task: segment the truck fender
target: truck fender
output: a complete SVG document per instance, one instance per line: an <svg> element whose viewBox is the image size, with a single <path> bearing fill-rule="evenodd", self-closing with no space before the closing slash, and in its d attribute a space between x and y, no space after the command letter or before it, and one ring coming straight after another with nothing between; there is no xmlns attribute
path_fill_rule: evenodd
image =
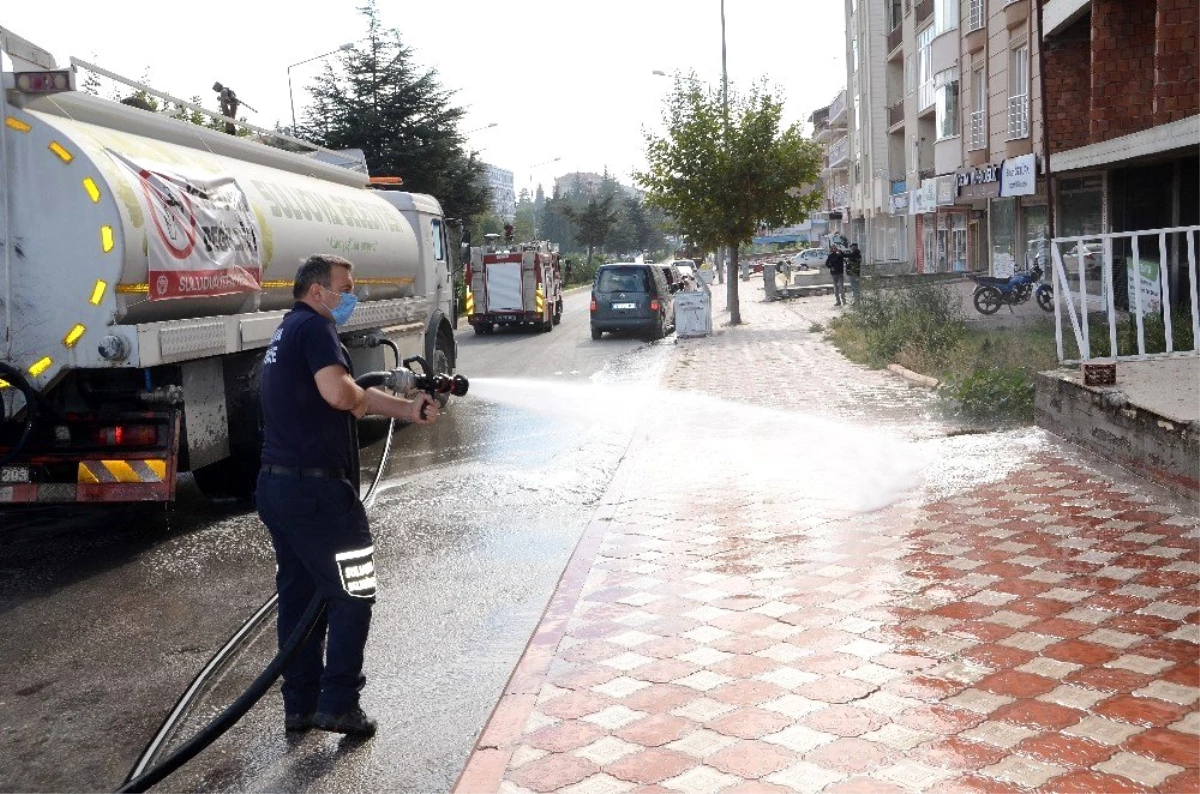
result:
<svg viewBox="0 0 1200 794"><path fill-rule="evenodd" d="M439 334L444 335L449 342L448 363L450 372L454 372L456 368L457 356L457 341L453 331L453 327L448 319L440 309L435 309L429 317L425 331L425 359L434 365L436 347Z"/></svg>

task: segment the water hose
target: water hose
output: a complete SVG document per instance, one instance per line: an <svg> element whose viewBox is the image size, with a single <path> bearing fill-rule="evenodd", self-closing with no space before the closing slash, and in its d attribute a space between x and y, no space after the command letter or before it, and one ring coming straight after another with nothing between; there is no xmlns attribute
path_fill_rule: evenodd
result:
<svg viewBox="0 0 1200 794"><path fill-rule="evenodd" d="M324 599L318 594L310 602L299 624L265 670L251 684L239 698L183 745L155 766L147 770L191 708L210 678L223 668L244 645L253 633L276 609L279 595L275 592L238 630L209 661L176 703L143 751L118 792L141 792L167 777L210 745L245 715L279 677L313 629L325 607ZM372 503L390 455L395 419L390 419L385 445L375 477L363 500L364 507ZM355 382L363 388L380 385L376 382L378 373L368 373ZM401 360L399 348L392 340L384 338L379 343L391 347L399 367Z"/></svg>

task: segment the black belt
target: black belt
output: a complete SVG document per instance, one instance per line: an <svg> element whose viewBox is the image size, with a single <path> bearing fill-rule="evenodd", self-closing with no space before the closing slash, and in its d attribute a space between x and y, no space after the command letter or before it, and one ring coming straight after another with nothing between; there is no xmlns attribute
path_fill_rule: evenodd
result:
<svg viewBox="0 0 1200 794"><path fill-rule="evenodd" d="M307 467L295 467L272 464L264 464L261 471L266 474L315 479L345 479L346 475L344 470L340 468Z"/></svg>

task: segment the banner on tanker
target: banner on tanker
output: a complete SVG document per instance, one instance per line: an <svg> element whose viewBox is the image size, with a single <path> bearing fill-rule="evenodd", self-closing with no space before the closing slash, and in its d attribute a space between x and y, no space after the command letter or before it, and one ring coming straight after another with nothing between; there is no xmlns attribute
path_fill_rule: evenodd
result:
<svg viewBox="0 0 1200 794"><path fill-rule="evenodd" d="M175 168L148 162L137 163L110 149L109 154L125 169L147 212L148 293L151 300L215 296L261 290L261 253L262 231L244 191L232 175L187 174Z"/></svg>

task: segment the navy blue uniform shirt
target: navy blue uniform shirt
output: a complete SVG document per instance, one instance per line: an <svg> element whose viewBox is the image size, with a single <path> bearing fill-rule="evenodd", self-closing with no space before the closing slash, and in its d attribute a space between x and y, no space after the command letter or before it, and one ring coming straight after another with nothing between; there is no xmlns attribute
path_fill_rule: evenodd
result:
<svg viewBox="0 0 1200 794"><path fill-rule="evenodd" d="M356 472L353 415L329 405L319 392L314 376L316 372L330 365L341 365L349 373L354 373L348 356L337 335L334 323L302 302L297 302L284 318L265 354L261 384L265 434L262 455L263 464L305 467L340 468L349 473Z"/></svg>

